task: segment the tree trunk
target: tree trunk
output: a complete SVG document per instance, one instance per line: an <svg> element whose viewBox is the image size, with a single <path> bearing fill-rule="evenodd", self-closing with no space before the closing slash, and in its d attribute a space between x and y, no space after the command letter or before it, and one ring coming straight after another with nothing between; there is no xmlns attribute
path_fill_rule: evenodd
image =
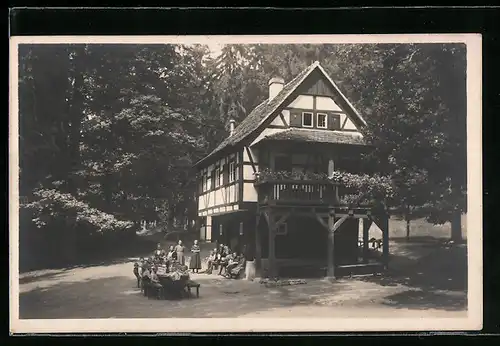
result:
<svg viewBox="0 0 500 346"><path fill-rule="evenodd" d="M406 218L406 239L409 240L410 238L410 222L411 222L409 218Z"/></svg>
<svg viewBox="0 0 500 346"><path fill-rule="evenodd" d="M462 238L461 221L461 214L460 210L457 210L453 212L451 222L451 240L455 242L460 242L464 239Z"/></svg>

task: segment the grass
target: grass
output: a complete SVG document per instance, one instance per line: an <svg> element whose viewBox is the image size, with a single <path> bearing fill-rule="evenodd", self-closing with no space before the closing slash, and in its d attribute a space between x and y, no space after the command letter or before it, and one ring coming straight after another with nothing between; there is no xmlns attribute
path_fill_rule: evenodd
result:
<svg viewBox="0 0 500 346"><path fill-rule="evenodd" d="M426 219L418 219L410 222L410 238L430 238L449 239L451 235L451 226L449 222L442 225L434 225L424 220ZM392 217L389 224L390 239L406 238L406 221ZM462 235L465 240L467 237L467 232L466 215L462 215Z"/></svg>

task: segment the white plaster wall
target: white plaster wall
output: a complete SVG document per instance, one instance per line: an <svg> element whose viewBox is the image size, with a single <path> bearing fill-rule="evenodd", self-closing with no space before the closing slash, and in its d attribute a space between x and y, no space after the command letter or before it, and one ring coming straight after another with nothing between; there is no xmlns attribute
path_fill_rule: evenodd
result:
<svg viewBox="0 0 500 346"><path fill-rule="evenodd" d="M251 165L244 165L243 168L243 179L246 180L254 179L255 178L253 169Z"/></svg>
<svg viewBox="0 0 500 346"><path fill-rule="evenodd" d="M290 108L309 109L313 109L313 96L307 95L299 95L299 96L287 106Z"/></svg>
<svg viewBox="0 0 500 346"><path fill-rule="evenodd" d="M337 105L333 99L329 97L317 96L316 99L316 109L318 110L333 111L342 111L342 109Z"/></svg>
<svg viewBox="0 0 500 346"><path fill-rule="evenodd" d="M257 191L253 183L244 183L243 192L243 200L246 202L257 202Z"/></svg>

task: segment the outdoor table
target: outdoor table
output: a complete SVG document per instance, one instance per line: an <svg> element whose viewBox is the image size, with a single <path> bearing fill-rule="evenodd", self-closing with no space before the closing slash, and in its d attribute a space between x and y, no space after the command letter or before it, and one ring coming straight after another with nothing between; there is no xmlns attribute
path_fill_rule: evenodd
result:
<svg viewBox="0 0 500 346"><path fill-rule="evenodd" d="M183 293L189 279L189 274L184 274L180 276L177 280L172 277L173 273L165 273L167 274L158 275L159 280L164 289L165 294L173 294L181 297Z"/></svg>

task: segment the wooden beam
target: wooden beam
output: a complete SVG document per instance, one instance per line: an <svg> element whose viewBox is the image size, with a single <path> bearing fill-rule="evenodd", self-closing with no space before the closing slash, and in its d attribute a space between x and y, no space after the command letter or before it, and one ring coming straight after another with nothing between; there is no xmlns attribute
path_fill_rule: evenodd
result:
<svg viewBox="0 0 500 346"><path fill-rule="evenodd" d="M333 230L335 226L335 213L332 209L329 214L328 225L328 232L327 253L327 277L331 278L335 278L335 266L334 245L335 235Z"/></svg>
<svg viewBox="0 0 500 346"><path fill-rule="evenodd" d="M339 228L344 222L348 217L350 217L349 215L345 215L340 218L340 219L335 222L331 228L329 227L331 232L333 232L333 233L339 229Z"/></svg>
<svg viewBox="0 0 500 346"><path fill-rule="evenodd" d="M384 214L381 218L381 226L383 234L383 261L384 267L387 271L388 267L389 261L389 216Z"/></svg>
<svg viewBox="0 0 500 346"><path fill-rule="evenodd" d="M341 126L341 130L342 130L344 129L348 119L348 118L347 114Z"/></svg>
<svg viewBox="0 0 500 346"><path fill-rule="evenodd" d="M364 263L368 263L369 245L369 229L371 225L371 220L367 219L363 221L363 261Z"/></svg>
<svg viewBox="0 0 500 346"><path fill-rule="evenodd" d="M262 213L268 224L269 227L270 224L270 219L269 212L266 210L262 212Z"/></svg>
<svg viewBox="0 0 500 346"><path fill-rule="evenodd" d="M334 171L334 160L331 156L328 161L328 177L332 178Z"/></svg>
<svg viewBox="0 0 500 346"><path fill-rule="evenodd" d="M250 150L246 145L245 148L248 158L249 156L250 163L252 167L254 173L258 172L257 171L257 170L252 154Z"/></svg>
<svg viewBox="0 0 500 346"><path fill-rule="evenodd" d="M256 274L257 276L261 276L261 268L262 248L260 234L259 223L261 218L261 214L259 210L256 217L255 230L255 266Z"/></svg>
<svg viewBox="0 0 500 346"><path fill-rule="evenodd" d="M275 226L276 228L286 221L289 216L290 216L291 212L291 211L287 213L282 216L279 220L275 222Z"/></svg>
<svg viewBox="0 0 500 346"><path fill-rule="evenodd" d="M276 263L275 246L276 226L274 220L274 215L271 214L271 212L267 212L271 215L268 215L269 224L268 225L269 230L268 263L268 277L273 280L276 276Z"/></svg>
<svg viewBox="0 0 500 346"><path fill-rule="evenodd" d="M281 111L279 114L279 116L283 123L286 128L290 127L289 126L289 125L283 115Z"/></svg>

